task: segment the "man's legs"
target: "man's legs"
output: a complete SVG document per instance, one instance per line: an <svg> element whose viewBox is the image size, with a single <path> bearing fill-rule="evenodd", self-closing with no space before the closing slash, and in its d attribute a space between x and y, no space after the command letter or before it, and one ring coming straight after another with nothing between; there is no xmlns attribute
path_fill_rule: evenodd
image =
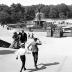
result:
<svg viewBox="0 0 72 72"><path fill-rule="evenodd" d="M37 69L37 65L38 57L38 52L33 52L32 55L33 53L34 61L35 66Z"/></svg>

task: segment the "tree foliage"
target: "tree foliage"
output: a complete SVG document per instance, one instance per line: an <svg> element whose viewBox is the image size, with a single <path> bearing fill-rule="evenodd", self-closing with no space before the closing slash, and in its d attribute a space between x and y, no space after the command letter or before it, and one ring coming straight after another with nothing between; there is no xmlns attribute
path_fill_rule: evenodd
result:
<svg viewBox="0 0 72 72"><path fill-rule="evenodd" d="M61 4L57 5L45 5L41 4L29 6L22 6L22 5L18 3L19 4L12 4L10 7L6 5L2 4L0 4L0 23L13 23L20 22L24 21L31 20L35 19L35 14L38 12L42 13L41 12L43 13L45 18L60 18L64 19L68 18L72 18L72 5ZM39 16L40 18L40 15Z"/></svg>

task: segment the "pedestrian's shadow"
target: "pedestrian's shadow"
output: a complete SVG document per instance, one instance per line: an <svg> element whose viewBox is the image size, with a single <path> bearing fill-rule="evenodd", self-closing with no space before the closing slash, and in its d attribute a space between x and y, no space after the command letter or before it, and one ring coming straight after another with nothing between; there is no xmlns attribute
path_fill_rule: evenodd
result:
<svg viewBox="0 0 72 72"><path fill-rule="evenodd" d="M37 65L42 67L38 68L39 69L26 69L30 71L28 72L32 72L45 69L48 67L46 66L57 65L59 64L59 62L56 62L52 63L41 63Z"/></svg>

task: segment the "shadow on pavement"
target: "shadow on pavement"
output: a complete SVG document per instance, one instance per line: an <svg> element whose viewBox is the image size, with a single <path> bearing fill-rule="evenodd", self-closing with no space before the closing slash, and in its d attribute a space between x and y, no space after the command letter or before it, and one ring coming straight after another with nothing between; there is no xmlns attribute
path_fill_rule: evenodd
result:
<svg viewBox="0 0 72 72"><path fill-rule="evenodd" d="M45 69L48 67L46 66L58 65L59 63L60 62L56 62L52 63L45 63L47 64L43 63L37 65L40 66L41 64L41 67L37 69L26 69L29 70L29 72L32 72Z"/></svg>
<svg viewBox="0 0 72 72"><path fill-rule="evenodd" d="M11 54L15 52L16 51L6 50L0 50L0 55Z"/></svg>
<svg viewBox="0 0 72 72"><path fill-rule="evenodd" d="M10 43L0 39L0 47L8 48L11 44Z"/></svg>

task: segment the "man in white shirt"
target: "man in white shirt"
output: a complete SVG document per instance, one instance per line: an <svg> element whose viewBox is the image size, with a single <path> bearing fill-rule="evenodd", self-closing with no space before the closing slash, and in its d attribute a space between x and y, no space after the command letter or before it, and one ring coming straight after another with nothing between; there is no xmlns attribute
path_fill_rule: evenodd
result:
<svg viewBox="0 0 72 72"><path fill-rule="evenodd" d="M23 70L26 70L25 65L26 58L25 54L26 54L25 44L23 43L21 43L21 47L16 53L16 59L18 59L19 55L22 62L22 66L20 72L22 72L23 68L25 69Z"/></svg>
<svg viewBox="0 0 72 72"><path fill-rule="evenodd" d="M38 56L38 45L42 45L41 41L37 38L34 38L34 41L29 44L27 48L28 48L29 51L29 47L32 46L32 48L31 49L34 60L35 67L37 70L37 66Z"/></svg>

